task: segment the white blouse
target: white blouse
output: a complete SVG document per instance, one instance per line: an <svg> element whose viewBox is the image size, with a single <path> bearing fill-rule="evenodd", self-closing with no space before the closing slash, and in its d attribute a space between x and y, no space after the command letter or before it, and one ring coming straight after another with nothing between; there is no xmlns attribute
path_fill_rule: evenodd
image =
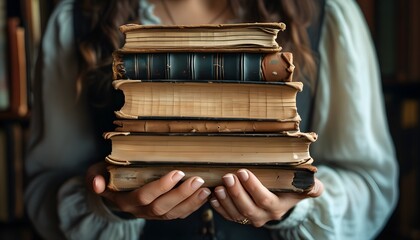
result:
<svg viewBox="0 0 420 240"><path fill-rule="evenodd" d="M321 197L300 201L286 220L270 228L279 239L372 239L384 225L396 205L398 190L397 184L398 168L393 146L386 121L377 60L371 38L362 14L354 0L327 0L324 24L320 44L320 76L317 90L312 131L319 133L318 141L312 144L311 153L318 165L317 177L325 184L325 190ZM87 117L87 108L84 99L76 100L76 80L77 67L73 36L73 0L64 0L59 3L51 17L43 41L42 101L43 113L34 108L34 114L43 114L43 123L35 119L31 122L33 131L44 125L43 139L37 143L27 152L26 167L29 179L25 197L29 216L41 236L47 239L61 239L65 237L71 239L137 239L146 221L142 219L128 220L117 217L105 206L100 198L87 190L84 183L84 172L96 160L97 142ZM159 19L153 16L152 9L145 1L141 1L143 9L139 14L146 24L158 23Z"/></svg>

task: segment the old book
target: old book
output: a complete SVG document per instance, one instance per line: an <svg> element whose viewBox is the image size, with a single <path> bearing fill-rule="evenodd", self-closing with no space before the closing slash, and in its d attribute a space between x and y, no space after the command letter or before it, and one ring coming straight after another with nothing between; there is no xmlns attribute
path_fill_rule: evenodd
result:
<svg viewBox="0 0 420 240"><path fill-rule="evenodd" d="M113 52L113 76L115 80L120 79L145 79L143 80L164 79L209 80L209 79L218 80L264 81L292 81L292 77L295 66L293 64L293 56L291 52L257 53L236 52L228 53L202 52L201 53L187 52L146 53L132 53L126 54L119 51Z"/></svg>
<svg viewBox="0 0 420 240"><path fill-rule="evenodd" d="M6 28L7 24L6 4L6 0L0 0L0 111L4 111L8 109L10 105L9 94L9 86L7 72L8 65L7 52L7 38L6 40L7 33Z"/></svg>
<svg viewBox="0 0 420 240"><path fill-rule="evenodd" d="M233 173L242 168L246 168L255 174L265 187L274 192L305 192L311 190L314 184L314 174L317 170L315 166L309 164L305 164L294 167L264 166L244 166L240 165L236 166L210 165L145 165L133 167L125 167L112 165L108 166L109 178L108 188L115 191L126 191L135 189L145 184L158 179L167 173L175 169L183 171L186 175L184 179L195 176L201 177L205 182L203 186L212 188L216 186L223 185L222 178L226 173Z"/></svg>
<svg viewBox="0 0 420 240"><path fill-rule="evenodd" d="M112 151L105 159L110 163L121 165L127 165L145 163L185 163L234 164L259 165L263 164L280 165L296 165L307 163L311 160L309 149L310 144L316 140L317 136L315 133L289 132L274 134L227 134L219 133L215 134L181 133L167 133L163 134L151 133L146 134L125 132L107 132L103 134L105 139L110 139Z"/></svg>
<svg viewBox="0 0 420 240"><path fill-rule="evenodd" d="M273 52L280 51L281 48L276 41L277 35L279 31L284 31L287 26L283 23L240 23L236 24L216 24L194 25L147 25L131 24L123 25L119 28L125 36L125 41L122 50L129 52L137 52L141 51L146 52L173 51L186 51L190 50L198 52L203 51L216 51L223 52L228 51L267 52Z"/></svg>
<svg viewBox="0 0 420 240"><path fill-rule="evenodd" d="M117 117L128 119L155 118L204 119L230 120L234 119L249 120L265 120L282 121L290 119L295 119L297 115L296 98L297 92L301 91L303 86L301 82L252 83L220 82L166 81L151 81L151 82L139 80L114 80L113 84L115 88L123 92L125 100L123 106L116 113Z"/></svg>
<svg viewBox="0 0 420 240"><path fill-rule="evenodd" d="M283 121L249 121L245 120L239 121L229 121L207 120L142 120L138 119L134 120L115 120L114 123L117 126L114 131L131 132L138 132L177 133L234 133L269 132L298 131L299 127L300 118L298 114L295 119L291 119Z"/></svg>
<svg viewBox="0 0 420 240"><path fill-rule="evenodd" d="M27 68L26 61L25 30L21 25L20 27L20 19L16 17L8 18L7 24L8 28L8 42L9 58L10 96L10 100L9 115L16 117L26 117L29 111L28 105L27 78L26 72Z"/></svg>

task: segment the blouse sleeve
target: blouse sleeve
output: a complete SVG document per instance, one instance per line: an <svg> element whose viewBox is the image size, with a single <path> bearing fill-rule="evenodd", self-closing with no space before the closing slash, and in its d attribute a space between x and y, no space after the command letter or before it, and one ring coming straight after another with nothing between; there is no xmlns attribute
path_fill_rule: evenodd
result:
<svg viewBox="0 0 420 240"><path fill-rule="evenodd" d="M110 212L99 197L87 191L83 180L87 167L94 162L99 160L97 156L97 144L93 129L90 125L86 101L83 96L77 100L76 87L77 64L73 34L73 0L63 0L58 4L49 21L42 44L40 82L39 91L35 91L35 101L31 122L30 147L27 153L26 166L28 182L25 194L25 201L29 217L39 234L45 239L123 239L137 239L144 223L143 219L129 220L123 220ZM42 128L41 139L36 133Z"/></svg>
<svg viewBox="0 0 420 240"><path fill-rule="evenodd" d="M393 146L387 125L381 89L378 63L370 35L363 17L355 1L347 0L326 0L324 25L320 44L320 75L316 98L313 125L313 130L319 134L318 141L312 145L311 152L315 160L319 164L317 176L325 185L325 192L318 198L303 200L296 206L289 217L277 225L270 227L283 239L372 239L382 228L396 205L398 190L397 184L398 168Z"/></svg>

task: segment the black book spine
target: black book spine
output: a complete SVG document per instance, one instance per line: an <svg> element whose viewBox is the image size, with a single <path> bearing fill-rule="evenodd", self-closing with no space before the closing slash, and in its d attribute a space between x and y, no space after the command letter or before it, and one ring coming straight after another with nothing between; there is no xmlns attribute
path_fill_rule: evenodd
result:
<svg viewBox="0 0 420 240"><path fill-rule="evenodd" d="M264 75L262 71L262 61L265 55L262 53L191 53L176 52L172 53L142 53L120 54L114 54L114 79L138 79L143 80L166 79L179 79L199 81L201 80L208 81L209 79L218 80L231 80L233 79L243 81L264 81Z"/></svg>

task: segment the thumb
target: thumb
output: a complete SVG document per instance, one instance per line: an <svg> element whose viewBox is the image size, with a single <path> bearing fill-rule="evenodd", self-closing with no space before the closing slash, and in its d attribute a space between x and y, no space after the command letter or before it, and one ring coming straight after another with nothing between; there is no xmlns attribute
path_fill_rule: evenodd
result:
<svg viewBox="0 0 420 240"><path fill-rule="evenodd" d="M323 193L324 189L324 185L319 179L315 178L314 181L314 185L313 187L307 194L308 197L314 197L312 198L318 197Z"/></svg>
<svg viewBox="0 0 420 240"><path fill-rule="evenodd" d="M94 164L88 168L86 175L86 182L88 189L97 194L100 194L104 192L106 188L106 182L105 178L106 170L105 164L102 162Z"/></svg>
<svg viewBox="0 0 420 240"><path fill-rule="evenodd" d="M100 194L104 192L106 188L106 182L103 176L101 175L95 175L92 181L92 189L96 194Z"/></svg>

